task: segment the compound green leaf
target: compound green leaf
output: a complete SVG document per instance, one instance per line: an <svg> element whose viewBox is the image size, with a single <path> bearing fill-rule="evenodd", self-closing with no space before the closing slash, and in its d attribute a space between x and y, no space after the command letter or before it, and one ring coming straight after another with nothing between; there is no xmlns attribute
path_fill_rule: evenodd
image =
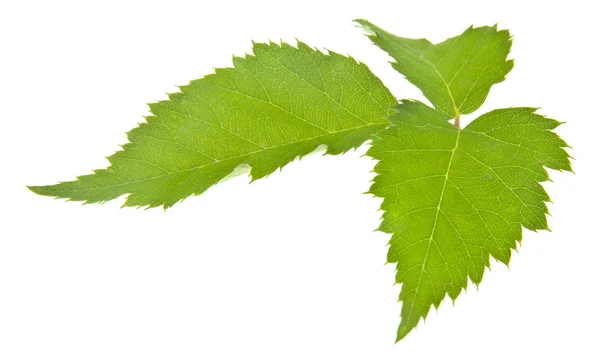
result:
<svg viewBox="0 0 600 360"><path fill-rule="evenodd" d="M506 60L510 50L512 41L508 31L498 31L496 26L488 27L469 28L463 34L446 40L438 44L433 44L425 39L412 39L396 36L387 32L365 20L355 20L369 32L370 39L378 46L389 54L396 61L391 65L422 91L424 95L442 115L448 118L459 118L461 114L472 113L482 105L493 85L502 81L513 66L513 60Z"/></svg>
<svg viewBox="0 0 600 360"><path fill-rule="evenodd" d="M369 192L383 199L381 208L384 212L380 230L391 235L387 261L397 266L396 282L402 285L399 299L402 303L401 318L396 340L402 339L448 295L454 301L470 281L479 285L491 257L508 265L513 250L522 237L522 227L535 231L548 228L546 218L548 196L541 183L550 179L546 169L572 171L565 143L553 130L561 123L538 114L531 108L500 109L484 114L463 129L459 125L460 115L471 113L481 106L493 85L502 81L514 64L507 58L511 45L510 33L491 27L469 28L461 35L435 45L424 39L408 39L393 35L364 20L356 21L369 31L372 41L395 59L393 66L421 90L435 108L416 101L403 101L400 105L368 68L352 59L332 52L325 54L299 42L297 48L284 44L254 44L253 55L234 59L234 68L223 69L180 88L182 92L169 95L169 100L149 105L152 115L128 134L129 143L109 158L111 166L71 181L49 186L34 186L29 188L38 194L90 203L108 201L127 193L126 206L169 207L188 196L200 194L213 185L249 167L252 180L261 178L323 145L329 154L340 154L373 138L368 155L379 161L375 168L376 176ZM455 118L455 127L447 121Z"/></svg>
<svg viewBox="0 0 600 360"><path fill-rule="evenodd" d="M549 180L546 168L571 171L569 156L563 148L568 145L552 131L561 123L535 113L535 108L512 108L496 110L483 115L463 129L459 129L448 122L445 115L419 102L404 101L391 118L393 125L376 136L367 154L380 162L375 167L376 176L369 192L384 199L381 208L384 212L380 231L392 234L388 255L388 263L397 263L396 283L402 284L400 296L402 303L401 321L396 339L401 340L427 315L432 305L437 308L447 294L453 301L467 285L468 278L476 284L481 282L485 267L489 266L490 256L508 265L512 250L521 239L522 226L531 230L547 229L546 215L549 198L540 183Z"/></svg>
<svg viewBox="0 0 600 360"><path fill-rule="evenodd" d="M77 180L49 186L31 186L31 190L39 194L91 203L104 202L129 193L125 206L169 207L188 196L200 194L242 166L250 166L252 180L264 177L296 158L311 152L321 145L326 145L328 154L338 154L360 145L372 135L389 125L388 116L397 102L383 84L363 65L350 58L331 52L324 54L299 42L297 48L286 44L253 44L254 57L234 58L234 68L217 69L214 73L180 88L181 92L169 95L169 100L149 105L153 116L146 117L147 122L128 132L128 142L122 150L109 157L110 167L77 178Z"/></svg>

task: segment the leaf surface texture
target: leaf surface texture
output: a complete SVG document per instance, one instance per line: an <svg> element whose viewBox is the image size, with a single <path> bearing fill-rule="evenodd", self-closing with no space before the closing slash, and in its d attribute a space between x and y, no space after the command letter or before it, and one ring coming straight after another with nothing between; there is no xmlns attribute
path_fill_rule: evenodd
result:
<svg viewBox="0 0 600 360"><path fill-rule="evenodd" d="M182 92L169 95L169 100L149 105L153 116L128 133L128 142L122 150L109 157L110 167L77 178L77 180L49 186L34 186L29 188L38 194L91 203L107 201L127 193L126 206L162 206L166 208L191 195L198 195L230 174L240 165L250 165L252 180L264 177L296 158L311 152L321 145L326 145L328 154L338 154L360 145L374 134L390 124L386 118L397 101L367 67L351 58L332 52L325 54L299 42L297 46L255 43L253 49L254 55L234 59L234 68L217 69L214 73L180 88Z"/></svg>
<svg viewBox="0 0 600 360"><path fill-rule="evenodd" d="M397 264L396 282L401 284L402 317L397 336L398 341L407 335L429 311L432 305L438 307L445 295L455 300L470 279L478 285L491 256L506 264L521 237L521 226L532 230L547 229L546 217L549 198L540 183L550 179L544 167L559 170L571 170L565 142L552 131L561 123L537 114L530 108L514 108L494 110L476 119L464 129L459 129L448 122L445 115L419 102L404 101L391 118L393 125L377 135L367 154L379 161L375 168L376 176L369 192L384 199L381 208L384 212L380 231L392 234L387 262Z"/></svg>
<svg viewBox="0 0 600 360"><path fill-rule="evenodd" d="M496 26L488 27L469 28L462 34L434 45L426 39L412 39L400 37L389 33L366 20L355 20L370 33L369 38L378 46L389 54L395 61L391 65L422 91L424 95L438 111L448 118L455 118L463 114L472 113L480 107L486 98L492 85L502 81L513 66L513 60L506 60L511 47L512 41L509 32L505 30L498 31Z"/></svg>
<svg viewBox="0 0 600 360"><path fill-rule="evenodd" d="M549 180L547 169L571 171L567 145L554 131L560 122L537 114L534 108L506 108L488 112L461 129L460 115L474 112L482 105L493 85L503 81L513 66L513 60L507 60L512 41L509 32L495 27L471 27L460 35L437 44L424 39L410 39L393 35L365 20L355 20L369 32L370 39L394 59L392 66L421 90L434 108L412 99L398 102L365 65L333 52L319 52L300 42L294 47L287 44L254 44L253 55L233 59L234 67L223 69L180 88L182 92L169 95L169 100L150 105L151 117L127 134L129 142L109 159L111 166L71 181L49 186L34 186L29 188L39 194L88 202L104 202L128 193L125 206L169 207L188 196L200 194L243 167L249 167L252 179L259 179L323 145L329 154L342 153L372 139L372 145L367 154L378 161L370 193L383 198L381 231L391 234L387 262L397 264L396 282L402 286L399 298L402 303L401 320L396 339L401 340L447 296L455 300L470 281L479 285L491 257L508 265L513 250L522 237L522 227L535 231L549 228L546 221L548 196L541 183Z"/></svg>

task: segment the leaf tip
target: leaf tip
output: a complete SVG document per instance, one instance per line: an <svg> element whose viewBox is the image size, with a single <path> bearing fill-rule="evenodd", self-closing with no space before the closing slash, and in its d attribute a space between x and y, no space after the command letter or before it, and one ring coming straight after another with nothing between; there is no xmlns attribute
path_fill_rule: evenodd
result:
<svg viewBox="0 0 600 360"><path fill-rule="evenodd" d="M26 186L26 188L35 194L43 196L52 196L56 198L60 198L53 189L53 188L57 187L55 185L52 185L48 186Z"/></svg>
<svg viewBox="0 0 600 360"><path fill-rule="evenodd" d="M367 20L360 18L355 18L357 19L353 19L352 22L357 24L361 26L367 26L365 25L370 24Z"/></svg>
<svg viewBox="0 0 600 360"><path fill-rule="evenodd" d="M405 324L401 324L398 330L395 342L395 344L399 343L402 340L411 332L414 327L409 326Z"/></svg>
<svg viewBox="0 0 600 360"><path fill-rule="evenodd" d="M368 21L364 19L354 19L353 22L358 25L355 26L364 30L367 36L377 36L377 27Z"/></svg>
<svg viewBox="0 0 600 360"><path fill-rule="evenodd" d="M26 188L35 194L43 196L50 196L52 195L49 190L49 186L26 186Z"/></svg>

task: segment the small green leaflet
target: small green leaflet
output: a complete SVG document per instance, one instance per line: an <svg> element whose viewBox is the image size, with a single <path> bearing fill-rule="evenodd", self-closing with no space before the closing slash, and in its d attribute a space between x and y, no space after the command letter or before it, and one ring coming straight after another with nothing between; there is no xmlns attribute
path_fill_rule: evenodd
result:
<svg viewBox="0 0 600 360"><path fill-rule="evenodd" d="M389 125L387 118L397 101L367 67L351 58L331 52L326 55L298 41L298 46L256 43L253 48L254 56L234 59L234 68L217 69L215 73L181 87L181 93L169 94L169 100L149 105L153 116L146 117L147 121L128 133L129 143L124 145L122 150L109 157L111 167L80 177L75 181L48 186L31 186L31 190L38 194L91 203L104 202L129 193L124 206L169 207L188 196L200 194L229 175L240 165L250 165L252 179L262 178L296 158L308 154L321 145L326 145L328 154L339 154L361 145L375 133Z"/></svg>
<svg viewBox="0 0 600 360"><path fill-rule="evenodd" d="M409 39L395 36L364 20L355 20L372 34L369 36L374 43L387 52L396 61L392 64L395 69L406 76L409 81L418 87L439 112L450 118L459 118L461 114L470 114L481 106L488 94L493 84L503 81L506 75L513 67L513 60L506 60L511 46L511 38L508 31L497 31L496 26L490 27L469 28L461 35L435 45L425 39Z"/></svg>
<svg viewBox="0 0 600 360"><path fill-rule="evenodd" d="M371 40L394 59L392 66L420 89L434 107L412 100L397 101L367 67L351 58L332 52L322 53L298 41L298 46L254 43L253 55L233 59L233 68L217 69L214 73L180 88L181 92L169 95L169 100L149 105L152 115L128 134L129 143L109 158L111 166L57 185L29 187L34 193L88 203L101 203L127 194L124 206L169 207L189 196L200 194L220 181L238 173L241 168L249 167L252 180L264 177L293 160L326 145L328 154L341 154L372 139L372 145L367 154L378 161L370 193L383 199L381 231L391 234L387 262L397 264L396 282L402 285L400 296L402 307L397 340L401 340L447 296L455 300L470 281L479 285L491 257L508 265L513 250L522 238L522 226L533 231L548 229L546 218L549 197L540 183L550 180L546 169L571 171L570 158L566 150L567 144L553 131L561 122L537 114L534 108L498 109L482 115L462 129L460 125L460 115L472 113L482 105L493 85L502 81L513 66L513 60L507 60L512 41L509 32L495 27L470 28L460 35L435 45L424 39L411 39L395 36L364 20L355 20L366 29Z"/></svg>
<svg viewBox="0 0 600 360"><path fill-rule="evenodd" d="M384 199L381 208L385 213L379 230L392 234L387 261L397 265L396 283L402 284L400 299L402 303L401 322L397 335L397 342L405 337L428 313L432 305L437 308L447 294L454 300L467 285L468 279L479 285L491 256L506 264L521 237L521 226L533 230L548 229L546 221L548 195L539 183L550 179L544 167L571 171L569 156L563 148L568 145L552 131L561 123L536 114L532 108L499 109L480 116L464 129L459 126L460 114L474 112L483 103L492 85L502 81L514 63L506 60L511 43L509 34L494 27L470 28L461 35L435 45L424 39L408 39L395 36L364 20L356 20L371 33L368 37L396 60L392 65L423 92L436 109L419 102L403 100L391 118L392 126L376 136L367 154L379 161L375 168L376 176L369 192ZM455 127L447 121L455 118Z"/></svg>

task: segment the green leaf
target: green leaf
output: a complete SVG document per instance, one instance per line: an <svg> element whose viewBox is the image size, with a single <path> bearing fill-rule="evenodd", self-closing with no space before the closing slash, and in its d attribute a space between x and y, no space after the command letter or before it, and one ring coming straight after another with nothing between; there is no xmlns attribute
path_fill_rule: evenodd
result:
<svg viewBox="0 0 600 360"><path fill-rule="evenodd" d="M572 171L566 143L552 131L561 123L537 114L533 108L512 108L496 110L483 115L461 130L460 115L471 113L481 106L493 85L502 81L513 66L512 60L506 60L511 46L510 34L495 27L469 28L461 35L435 45L424 39L408 39L393 35L364 20L357 20L370 34L372 41L395 58L394 67L421 90L434 108L419 102L404 100L400 105L368 68L352 59L332 52L325 54L299 42L297 48L284 44L254 44L253 55L234 59L234 68L223 69L180 88L182 92L169 95L169 100L150 105L152 116L128 133L129 143L109 158L110 167L58 185L29 187L38 194L88 202L104 202L128 193L125 206L168 207L248 168L253 180L266 176L291 161L325 145L329 154L340 154L373 138L368 155L379 161L375 168L376 176L369 192L382 199L383 220L379 230L392 234L387 260L397 266L396 282L401 284L402 318L396 340L402 339L448 295L454 301L470 281L479 285L491 257L508 265L513 250L522 238L522 226L533 231L548 229L546 218L549 198L541 183L550 179L546 169ZM454 118L454 127L447 121Z"/></svg>
<svg viewBox="0 0 600 360"><path fill-rule="evenodd" d="M448 118L460 119L460 114L469 114L478 109L484 102L493 84L503 81L506 75L513 67L513 60L506 60L510 50L512 41L508 31L498 31L496 26L490 27L469 28L462 34L435 45L425 39L410 39L396 36L387 32L365 20L355 20L370 33L369 37L378 46L389 54L396 61L391 65L422 91L424 95L442 115Z"/></svg>
<svg viewBox="0 0 600 360"><path fill-rule="evenodd" d="M401 284L402 318L397 337L398 341L406 336L429 311L433 304L436 308L447 294L453 301L467 285L468 278L478 285L491 256L506 264L522 235L522 226L532 230L547 229L546 217L549 198L540 183L549 180L546 168L571 171L568 153L563 148L568 145L552 131L560 122L533 113L535 108L512 108L496 110L483 115L461 130L450 124L445 115L419 102L404 101L391 118L393 125L377 135L367 154L380 162L375 167L376 176L369 192L384 199L381 208L384 212L380 231L392 234L388 256L388 263L397 263L396 283Z"/></svg>
<svg viewBox="0 0 600 360"><path fill-rule="evenodd" d="M378 79L363 65L350 58L331 52L324 54L298 41L297 48L284 44L253 44L254 57L234 58L234 68L218 69L214 73L180 88L181 92L169 95L169 100L149 105L153 116L146 117L147 121L128 133L128 142L122 150L109 157L110 167L57 185L29 187L34 193L90 203L104 202L129 193L124 206L169 207L192 194L198 195L230 174L242 165L250 166L252 180L266 176L296 158L311 152L321 145L326 145L328 154L338 154L360 145L372 135L389 125L387 118L397 101Z"/></svg>

